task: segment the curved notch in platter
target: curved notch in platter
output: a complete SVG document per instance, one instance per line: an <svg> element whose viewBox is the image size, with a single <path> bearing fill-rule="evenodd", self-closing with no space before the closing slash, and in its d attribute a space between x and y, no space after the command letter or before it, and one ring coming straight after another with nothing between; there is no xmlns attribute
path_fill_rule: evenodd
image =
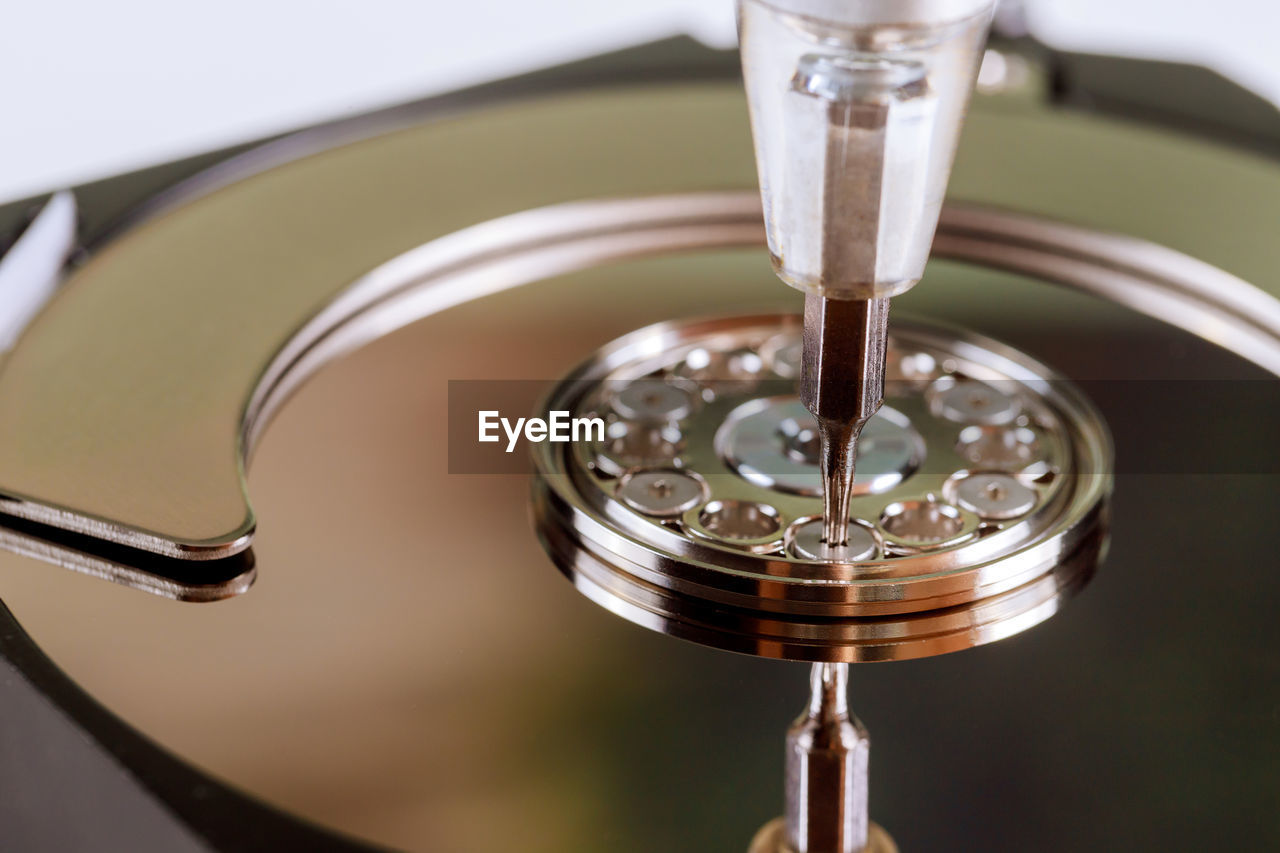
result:
<svg viewBox="0 0 1280 853"><path fill-rule="evenodd" d="M147 563L157 583L136 585L162 592L193 562L220 562L248 549L256 522L243 483L246 459L275 406L323 363L408 322L484 294L610 261L675 250L759 245L763 230L756 192L690 193L706 186L747 186L753 173L748 135L724 132L742 118L739 98L710 85L673 94L595 95L537 101L411 128L277 167L135 226L80 266L23 334L0 370L0 514L10 517L5 547L126 582L127 573L85 568L85 561L54 558L41 531L117 547L121 564ZM935 248L938 255L1028 272L1107 296L1203 335L1279 372L1280 311L1270 296L1221 271L1141 240L1109 236L1018 214L954 207L944 212ZM655 174L667 190L692 194L626 200L653 192ZM575 132L587 116L594 130L589 139Z"/></svg>

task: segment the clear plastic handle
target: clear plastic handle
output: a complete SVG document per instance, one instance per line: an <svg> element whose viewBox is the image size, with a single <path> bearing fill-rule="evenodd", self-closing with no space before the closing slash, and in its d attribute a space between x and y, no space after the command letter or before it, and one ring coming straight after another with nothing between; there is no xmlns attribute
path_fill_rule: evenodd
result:
<svg viewBox="0 0 1280 853"><path fill-rule="evenodd" d="M739 0L740 43L770 249L778 275L793 286L831 298L863 299L895 295L911 287L923 273L994 5L992 0Z"/></svg>

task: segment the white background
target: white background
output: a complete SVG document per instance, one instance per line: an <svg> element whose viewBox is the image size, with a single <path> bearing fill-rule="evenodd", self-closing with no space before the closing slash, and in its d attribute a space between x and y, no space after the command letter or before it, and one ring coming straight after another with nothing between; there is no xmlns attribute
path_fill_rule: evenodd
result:
<svg viewBox="0 0 1280 853"><path fill-rule="evenodd" d="M720 47L734 44L733 0L414 0L218 0L7 0L0 22L0 77L4 82L0 128L0 201L132 169L286 129L683 32ZM1280 103L1280 2L1273 0L1026 0L1029 21L1038 37L1061 48L1183 60L1209 65Z"/></svg>

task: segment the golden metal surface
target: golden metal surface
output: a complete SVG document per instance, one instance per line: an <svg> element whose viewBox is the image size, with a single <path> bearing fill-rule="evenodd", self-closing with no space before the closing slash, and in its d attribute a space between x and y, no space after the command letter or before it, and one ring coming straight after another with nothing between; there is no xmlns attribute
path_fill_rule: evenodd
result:
<svg viewBox="0 0 1280 853"><path fill-rule="evenodd" d="M629 625L570 590L539 548L528 519L527 476L448 474L447 385L457 379L545 379L548 386L595 349L638 326L680 315L701 315L729 301L761 311L794 308L795 294L778 286L765 259L740 251L647 260L585 272L454 308L382 339L324 370L299 390L264 433L249 479L264 519L254 546L259 576L250 594L207 607L189 607L0 552L0 595L48 653L89 691L135 726L195 764L303 817L397 848L482 852L502 849L517 829L527 851L642 851L655 838L708 850L741 851L754 829L781 803L779 738L804 681L774 667L744 669L729 654L690 646ZM1056 307L1091 307L1086 298L993 273L988 283L1006 297L1031 290ZM691 810L663 829L627 805L665 800L651 789L658 781ZM967 647L983 625L943 615L927 650ZM1055 590L1036 587L1046 598L1027 618L1041 619L1058 608ZM942 265L935 272L940 286L966 270ZM767 696L782 700L771 717Z"/></svg>
<svg viewBox="0 0 1280 853"><path fill-rule="evenodd" d="M650 322L727 310L796 310L761 254L739 251L651 261L584 273L451 309L336 362L300 389L265 433L248 480L262 525L255 543L260 579L248 595L209 607L186 607L0 551L0 595L49 654L100 701L183 758L294 813L395 848L460 851L569 851L738 850L781 804L779 739L804 681L793 668L702 649L634 628L573 593L545 560L528 526L527 477L448 475L446 441L447 379L556 378L605 341ZM0 374L0 472L34 470L67 501L157 528L190 511L212 521L182 535L215 538L245 521L234 459L241 403L304 292L322 299L396 253L430 238L425 221L472 222L551 201L582 172L597 195L742 185L751 179L749 141L739 93L729 85L610 93L495 110L329 152L228 189L127 236L79 272L24 342L38 346ZM1255 567L1268 526L1246 522L1267 497L1259 477L1189 481L1162 475L1121 481L1118 560L1066 614L1008 644L860 673L857 708L876 733L885 775L873 767L873 809L905 842L942 826L1013 849L1083 850L1176 824L1180 836L1240 838L1241 819L1217 826L1226 805L1258 803L1271 778L1250 763L1258 742L1192 734L1270 731L1265 630L1274 623L1266 573L1214 572L1212 597L1193 601L1184 591L1230 554ZM1180 248L1279 293L1272 232L1280 214L1280 173L1261 158L1088 118L978 106L967 127L953 194L1139 235ZM1080 352L1126 341L1135 327L1128 312L1022 279L941 262L902 303L903 309L977 328L1087 329ZM59 424L16 459L13 430L33 422L8 404L18 392L46 415L78 406L116 423L128 414L87 380L123 376L159 383L142 412L163 411L174 393L195 413L188 431L156 445L180 470L144 463L159 485L154 493L123 492L111 476L94 482L76 463L97 450ZM1223 509L1244 518L1225 541L1206 536L1176 514ZM216 466L187 475L178 440L216 449ZM232 314L185 291L196 283L238 293ZM157 423L114 458L120 468L172 425ZM182 358L153 364L141 343L177 343ZM1147 376L1157 361L1109 364L1105 376ZM82 352L101 326L119 331L108 347ZM166 506L189 476L201 490ZM45 335L65 312L74 334ZM67 385L38 382L65 365ZM148 310L125 312L124 291Z"/></svg>
<svg viewBox="0 0 1280 853"><path fill-rule="evenodd" d="M654 175L674 189L745 185L754 169L739 100L704 87L674 99L603 94L508 107L378 138L280 167L137 227L81 268L20 341L0 378L0 492L23 503L8 510L42 520L50 508L74 513L87 533L104 524L126 528L125 542L175 556L230 553L246 545L255 521L241 484L240 420L251 390L270 358L305 317L371 268L419 244L470 225L523 209L590 196L633 195L655 191ZM714 143L721 137L742 138L736 147Z"/></svg>
<svg viewBox="0 0 1280 853"><path fill-rule="evenodd" d="M511 212L571 199L750 184L751 159L738 92L726 86L691 86L678 90L597 94L527 103L428 124L303 159L244 181L135 228L84 265L26 333L0 376L0 510L170 556L200 559L224 556L247 547L255 522L242 483L241 417L247 400L268 362L304 317L380 262L443 234ZM1026 109L975 113L953 182L954 195L1119 230L1170 244L1274 290L1277 273L1257 252L1229 250L1216 235L1230 233L1245 247L1264 246L1279 207L1280 180L1264 161L1143 131L1080 119L1065 125L1057 116ZM1196 173L1197 215L1151 216L1185 192L1177 177ZM1108 160L1087 156L1105 143Z"/></svg>
<svg viewBox="0 0 1280 853"><path fill-rule="evenodd" d="M747 853L794 853L793 849L787 844L785 836L786 832L785 818L777 818L762 827L752 841ZM889 833L873 821L869 826L868 841L861 853L898 853L898 848Z"/></svg>
<svg viewBox="0 0 1280 853"><path fill-rule="evenodd" d="M448 380L558 377L590 350L642 323L676 310L699 311L746 288L759 301L789 302L793 294L777 286L766 261L749 252L644 262L579 275L450 310L371 345L324 371L299 391L265 433L249 479L258 505L269 518L254 543L259 579L248 595L207 607L189 607L0 552L1 595L50 655L92 693L140 729L204 768L302 816L396 848L463 851L501 850L516 826L527 851L639 850L623 834L629 821L602 796L619 785L614 757L601 747L636 696L633 679L667 678L668 638L632 645L640 632L573 593L543 555L529 525L527 476L448 474L447 389ZM725 849L741 848L767 811L722 830ZM679 297L691 275L706 289L693 298ZM766 719L769 749L777 750L779 723ZM768 752L761 750L759 778L771 781ZM564 728L570 714L585 719L588 730Z"/></svg>

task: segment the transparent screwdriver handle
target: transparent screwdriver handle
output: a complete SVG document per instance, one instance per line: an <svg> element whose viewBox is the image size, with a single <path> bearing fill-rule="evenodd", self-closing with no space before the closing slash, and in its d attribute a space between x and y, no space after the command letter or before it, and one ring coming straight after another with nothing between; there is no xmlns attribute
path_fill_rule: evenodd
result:
<svg viewBox="0 0 1280 853"><path fill-rule="evenodd" d="M896 295L910 288L923 274L968 102L981 56L995 0L739 0L740 43L770 250L779 276L794 287L829 298L864 299Z"/></svg>

